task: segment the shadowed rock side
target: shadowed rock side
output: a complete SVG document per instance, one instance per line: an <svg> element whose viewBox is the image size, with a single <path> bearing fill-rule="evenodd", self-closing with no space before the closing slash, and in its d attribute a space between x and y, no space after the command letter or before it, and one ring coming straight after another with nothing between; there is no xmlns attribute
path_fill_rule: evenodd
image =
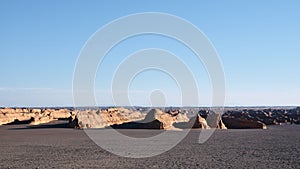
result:
<svg viewBox="0 0 300 169"><path fill-rule="evenodd" d="M222 117L225 124L229 129L265 129L267 128L265 124L259 121L251 120L244 118L236 118L228 116L224 116Z"/></svg>

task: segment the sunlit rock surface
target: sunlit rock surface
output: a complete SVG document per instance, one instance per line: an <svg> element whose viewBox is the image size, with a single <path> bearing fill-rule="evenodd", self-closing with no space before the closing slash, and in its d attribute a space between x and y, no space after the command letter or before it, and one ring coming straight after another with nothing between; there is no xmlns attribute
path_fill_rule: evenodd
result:
<svg viewBox="0 0 300 169"><path fill-rule="evenodd" d="M141 120L145 117L145 115L138 111L131 110L123 108L108 108L110 109L98 110L86 110L76 111L75 114L76 114L72 121L72 126L79 128L104 128L112 125Z"/></svg>

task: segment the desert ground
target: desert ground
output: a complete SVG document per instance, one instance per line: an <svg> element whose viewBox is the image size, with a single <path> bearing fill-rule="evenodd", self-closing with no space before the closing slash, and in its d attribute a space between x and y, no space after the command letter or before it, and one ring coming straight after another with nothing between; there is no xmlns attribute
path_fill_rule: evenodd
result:
<svg viewBox="0 0 300 169"><path fill-rule="evenodd" d="M268 126L268 129L240 129L216 130L207 142L199 145L198 140L201 129L192 129L188 136L176 146L172 149L162 154L153 157L136 159L121 157L110 153L102 149L98 146L85 134L84 130L69 128L65 121L58 121L36 126L31 126L27 124L9 125L0 126L0 168L300 168L300 125L276 125ZM124 134L136 137L142 135L154 135L163 131L159 130L152 130L118 129Z"/></svg>

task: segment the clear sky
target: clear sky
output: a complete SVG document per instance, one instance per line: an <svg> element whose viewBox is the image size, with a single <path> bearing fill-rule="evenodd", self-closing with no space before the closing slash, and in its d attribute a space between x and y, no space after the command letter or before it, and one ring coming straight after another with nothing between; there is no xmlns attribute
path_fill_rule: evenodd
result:
<svg viewBox="0 0 300 169"><path fill-rule="evenodd" d="M57 0L48 1L32 0L23 1L19 0L0 0L0 7L0 64L0 106L72 106L72 81L75 64L81 49L90 36L101 27L113 20L126 15L143 12L163 12L172 14L185 19L197 26L210 39L217 51L224 67L226 82L226 105L300 105L300 100L300 30L300 2L296 0L269 0L263 1L259 0L243 1L238 0L218 1L207 0L181 1L172 0L160 1L148 1L126 0L122 1L108 0L97 1ZM115 66L132 52L145 48L160 48L168 50L181 57L195 74L201 95L200 105L209 105L211 89L208 77L202 65L194 60L190 51L177 42L167 38L152 35L130 38L112 50L100 66L95 83L96 94L99 105L111 105L109 87ZM131 99L135 105L149 105L149 91L160 89L168 95L167 106L178 105L179 91L174 80L165 74L155 71L147 71L135 78L131 85Z"/></svg>

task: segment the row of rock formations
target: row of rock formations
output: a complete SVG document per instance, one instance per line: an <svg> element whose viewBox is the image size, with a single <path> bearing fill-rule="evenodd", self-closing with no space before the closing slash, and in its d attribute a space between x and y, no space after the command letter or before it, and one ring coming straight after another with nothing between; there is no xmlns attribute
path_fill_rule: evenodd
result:
<svg viewBox="0 0 300 169"><path fill-rule="evenodd" d="M208 129L212 128L227 129L223 123L222 124L221 116L217 115L215 119L215 126L213 122L212 122L210 127L209 125L205 118L201 117L199 114L196 116L188 119L187 112L181 112L180 110L176 111L169 111L165 112L159 109L151 109L153 110L149 111L143 120L132 122L130 122L111 126L114 128L120 128L141 129L154 129L173 130L182 129L195 128Z"/></svg>
<svg viewBox="0 0 300 169"><path fill-rule="evenodd" d="M104 128L108 127L119 128L146 129L158 129L169 130L181 128L197 128L208 129L212 127L223 129L226 128L221 119L219 114L216 124L221 124L219 125L211 126L207 123L206 119L199 115L192 118L187 117L188 112L179 110L169 111L165 112L159 109L151 109L148 113L124 108L110 108L99 110L101 109L84 109L80 110L66 109L50 109L52 108L41 109L33 108L35 109L25 108L2 108L0 111L0 125L7 124L14 124L27 123L33 125L37 125L61 119L64 119L69 121L71 127L76 128L84 129L85 128Z"/></svg>
<svg viewBox="0 0 300 169"><path fill-rule="evenodd" d="M296 107L298 108L287 109L279 108L273 109L269 108L263 109L241 109L231 110L227 111L224 113L222 118L226 126L230 128L265 128L267 124L268 125L278 125L286 123L293 124L300 124L300 107ZM240 125L243 124L245 125Z"/></svg>
<svg viewBox="0 0 300 169"><path fill-rule="evenodd" d="M105 128L109 127L116 128L147 129L160 129L167 130L193 128L210 129L210 128L227 129L245 129L256 128L265 129L267 125L273 125L285 123L298 124L300 123L300 108L288 109L236 109L227 109L224 114L221 115L209 109L200 109L195 113L189 109L183 109L183 108L164 110L158 109L143 109L117 108L93 109L86 109L76 110L69 108L0 108L0 125L7 124L12 124L27 123L33 125L37 125L61 119L68 120L71 127L83 129L86 128ZM198 108L193 108L194 110Z"/></svg>
<svg viewBox="0 0 300 169"><path fill-rule="evenodd" d="M67 119L71 118L71 115L70 110L66 109L44 109L32 108L34 109L26 108L1 108L0 111L0 125L6 124L10 124L27 123L34 125L40 125L38 124L48 123L55 120L63 119Z"/></svg>

